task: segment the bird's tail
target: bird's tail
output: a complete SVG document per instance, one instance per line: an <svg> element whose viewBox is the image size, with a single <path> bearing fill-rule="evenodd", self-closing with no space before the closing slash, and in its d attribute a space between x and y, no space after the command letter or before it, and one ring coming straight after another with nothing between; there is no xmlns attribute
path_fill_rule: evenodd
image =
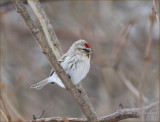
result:
<svg viewBox="0 0 160 122"><path fill-rule="evenodd" d="M42 89L42 88L48 84L49 84L48 80L50 79L47 78L31 86L30 88L34 88L38 90Z"/></svg>

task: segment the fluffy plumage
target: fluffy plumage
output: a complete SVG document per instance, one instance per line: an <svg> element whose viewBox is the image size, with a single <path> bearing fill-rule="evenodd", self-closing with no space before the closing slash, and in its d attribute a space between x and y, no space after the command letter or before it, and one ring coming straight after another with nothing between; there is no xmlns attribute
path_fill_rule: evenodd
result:
<svg viewBox="0 0 160 122"><path fill-rule="evenodd" d="M71 80L74 84L78 84L87 74L89 71L90 67L91 49L89 45L86 41L81 39L81 40L76 41L71 47L68 51L68 52L63 55L59 61L61 65L65 71L68 75ZM31 86L31 88L41 89L42 88L46 85L50 83L55 83L62 87L62 88L66 88L65 87L57 75L53 70L51 73L51 76Z"/></svg>

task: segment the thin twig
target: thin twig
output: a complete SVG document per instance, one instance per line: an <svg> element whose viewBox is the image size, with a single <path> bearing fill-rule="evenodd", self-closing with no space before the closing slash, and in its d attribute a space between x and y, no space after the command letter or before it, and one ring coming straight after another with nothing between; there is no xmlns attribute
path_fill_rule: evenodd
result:
<svg viewBox="0 0 160 122"><path fill-rule="evenodd" d="M110 87L107 83L105 71L105 68L103 67L101 67L101 73L100 71L101 74L103 85L105 89L107 94L108 94L108 88Z"/></svg>
<svg viewBox="0 0 160 122"><path fill-rule="evenodd" d="M48 105L40 114L38 118L39 120L41 118L48 107Z"/></svg>
<svg viewBox="0 0 160 122"><path fill-rule="evenodd" d="M111 58L111 62L113 65L112 64L114 71L115 69L115 72L124 85L131 91L132 94L133 92L133 96L134 95L138 98L140 98L138 89L136 89L131 82L131 81L128 80L125 76L120 70L119 67L119 63L121 62L119 62L123 51L125 48L124 49L127 40L126 38L128 35L131 29L131 28L135 22L135 19L131 19L126 25L122 33L116 42L114 48L112 52ZM142 97L145 102L148 102L148 100L143 94L143 97Z"/></svg>
<svg viewBox="0 0 160 122"><path fill-rule="evenodd" d="M140 98L139 93L137 88L133 86L134 85L130 83L132 82L128 80L125 76L123 72L118 69L116 70L115 70L117 75L120 79L131 92L138 98ZM146 104L149 100L144 96L142 96L143 99Z"/></svg>
<svg viewBox="0 0 160 122"><path fill-rule="evenodd" d="M24 121L24 119L17 111L15 107L11 104L9 99L8 99L7 95L3 94L2 95L2 96L9 111L11 111L12 115L13 114L15 118L20 120ZM11 120L10 116L9 117Z"/></svg>
<svg viewBox="0 0 160 122"><path fill-rule="evenodd" d="M11 121L11 116L7 108L6 102L5 104L3 97L2 92L1 90L1 94L0 95L1 95L1 99L2 105L4 108L5 112L7 115L8 120Z"/></svg>
<svg viewBox="0 0 160 122"><path fill-rule="evenodd" d="M153 8L152 6L153 11L155 14L157 20L158 26L159 24L159 20L158 13L156 5L156 0L153 0Z"/></svg>
<svg viewBox="0 0 160 122"><path fill-rule="evenodd" d="M6 122L8 122L8 119L7 118L1 109L0 110L0 114L2 115Z"/></svg>
<svg viewBox="0 0 160 122"><path fill-rule="evenodd" d="M143 92L144 83L146 75L146 74L149 64L151 57L151 52L153 37L153 30L154 24L156 20L156 12L154 0L153 0L153 4L152 13L149 15L151 24L150 23L150 28L149 33L148 40L145 51L144 58L144 62L143 69L141 75L141 80L139 88L140 99L139 100L140 107L142 110L143 104L143 98L142 100ZM141 121L143 121L143 112L141 109Z"/></svg>
<svg viewBox="0 0 160 122"><path fill-rule="evenodd" d="M118 59L120 57L120 53L121 53L125 43L126 43L127 40L126 39L127 36L130 31L131 28L135 22L135 19L133 19L129 20L129 21L126 25L122 33L118 38L116 42L113 50L111 56L111 61L118 61L117 57Z"/></svg>
<svg viewBox="0 0 160 122"><path fill-rule="evenodd" d="M33 116L33 120L40 119L41 118L48 107L50 105L47 105L45 109L40 113L38 117L37 118L34 114Z"/></svg>

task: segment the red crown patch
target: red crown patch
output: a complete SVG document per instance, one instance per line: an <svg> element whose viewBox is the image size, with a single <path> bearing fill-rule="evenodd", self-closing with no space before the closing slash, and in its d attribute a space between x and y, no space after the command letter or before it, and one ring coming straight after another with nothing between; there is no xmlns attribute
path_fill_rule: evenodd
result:
<svg viewBox="0 0 160 122"><path fill-rule="evenodd" d="M85 43L85 47L90 48L90 45L87 43Z"/></svg>

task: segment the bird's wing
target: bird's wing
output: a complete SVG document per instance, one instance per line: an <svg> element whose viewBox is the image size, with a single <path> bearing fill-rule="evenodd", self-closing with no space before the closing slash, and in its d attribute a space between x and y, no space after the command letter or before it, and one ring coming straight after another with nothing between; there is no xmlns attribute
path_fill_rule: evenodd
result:
<svg viewBox="0 0 160 122"><path fill-rule="evenodd" d="M66 56L65 54L64 54L59 61L60 64L65 60ZM49 76L52 76L54 72L54 70L52 68Z"/></svg>

